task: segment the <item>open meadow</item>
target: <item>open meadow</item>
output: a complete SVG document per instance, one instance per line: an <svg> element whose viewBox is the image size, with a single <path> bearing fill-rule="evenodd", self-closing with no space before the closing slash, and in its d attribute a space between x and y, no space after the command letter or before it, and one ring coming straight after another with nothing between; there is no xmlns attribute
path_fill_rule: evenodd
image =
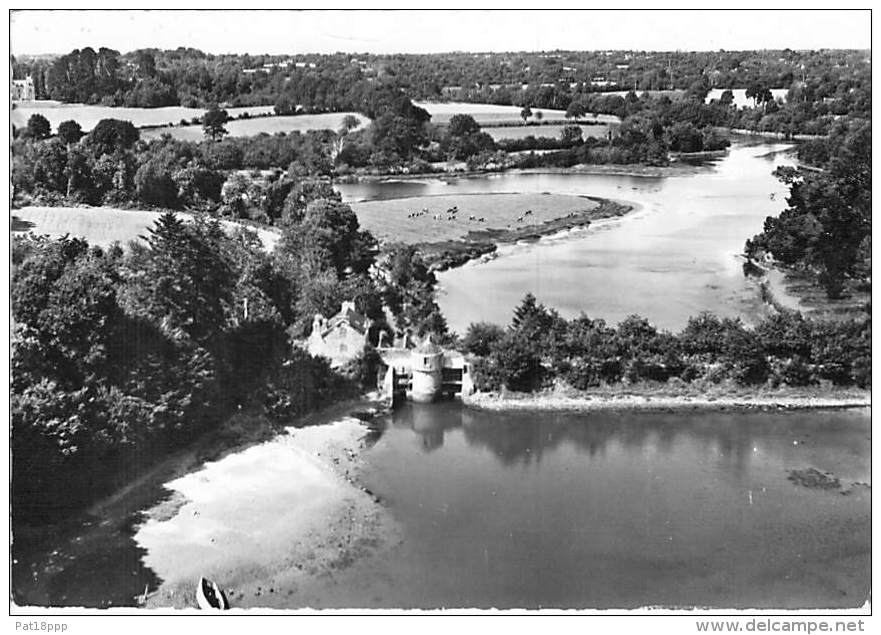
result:
<svg viewBox="0 0 881 635"><path fill-rule="evenodd" d="M569 125L578 125L582 130L582 137L605 138L610 126L606 124L594 125L564 124L554 124L552 125L530 126L511 126L489 127L483 128L482 131L487 133L496 141L507 139L521 139L530 136L538 138L543 137L559 139L563 128Z"/></svg>
<svg viewBox="0 0 881 635"><path fill-rule="evenodd" d="M400 242L412 244L463 239L469 232L490 229L513 229L540 225L573 212L591 211L597 207L597 202L582 196L541 193L496 193L428 196L389 200L360 202L351 204L362 227L370 231L382 242ZM447 210L455 206L459 211L455 214L448 214ZM473 216L484 221L468 219ZM421 214L414 217L408 216L415 213Z"/></svg>
<svg viewBox="0 0 881 635"><path fill-rule="evenodd" d="M102 207L48 207L28 206L11 211L13 234L25 234L30 232L36 235L47 235L54 238L66 235L84 238L92 245L106 247L115 242L125 245L130 241L137 240L146 235L148 229L152 227L162 212L141 210L130 210ZM257 233L267 250L273 250L278 238L278 233L265 229L256 229ZM231 221L221 221L229 231L237 225ZM178 212L179 216L191 221L192 215Z"/></svg>
<svg viewBox="0 0 881 635"><path fill-rule="evenodd" d="M341 127L343 119L348 115L353 115L358 119L359 125L356 129L364 128L370 120L363 115L352 112L310 114L260 117L231 121L224 125L230 137L238 137L256 136L262 133L273 134L282 132L289 133L294 131L305 132L309 130L321 130L328 129L336 131ZM201 125L171 126L146 130L141 131L142 138L149 139L158 138L167 133L179 140L192 141L199 141L205 138Z"/></svg>
<svg viewBox="0 0 881 635"><path fill-rule="evenodd" d="M58 124L64 121L73 120L80 124L84 131L90 131L100 120L109 118L130 121L137 127L150 126L179 123L181 119L190 120L195 117L201 117L206 111L201 108L188 108L177 106L157 108L132 108L77 104L66 104L54 101L43 100L17 102L10 115L12 125L18 128L25 127L30 116L34 114L41 114L49 121L53 131L57 131ZM236 117L245 112L254 115L273 112L273 106L249 106L226 109L231 117Z"/></svg>
<svg viewBox="0 0 881 635"><path fill-rule="evenodd" d="M522 122L520 114L522 108L515 106L457 102L414 102L415 105L425 109L432 117L431 122L435 124L445 124L456 114L470 114L480 125L511 123L516 124ZM535 109L542 111L543 121L565 121L565 110Z"/></svg>

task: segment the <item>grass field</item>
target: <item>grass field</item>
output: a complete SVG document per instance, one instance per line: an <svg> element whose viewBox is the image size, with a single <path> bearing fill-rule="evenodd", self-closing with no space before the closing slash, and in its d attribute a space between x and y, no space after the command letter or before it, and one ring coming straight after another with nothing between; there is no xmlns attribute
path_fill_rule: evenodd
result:
<svg viewBox="0 0 881 635"><path fill-rule="evenodd" d="M562 129L568 124L556 124L552 125L530 126L517 126L487 127L482 130L489 134L494 140L498 141L504 139L521 139L528 136L553 138L559 139ZM582 133L583 138L592 137L601 138L605 138L609 127L608 125L581 125Z"/></svg>
<svg viewBox="0 0 881 635"><path fill-rule="evenodd" d="M402 242L410 244L462 239L471 231L494 229L519 228L542 224L575 211L587 211L598 207L596 202L581 196L549 194L483 194L431 196L355 203L351 204L358 217L360 225L385 242ZM459 210L455 220L447 220L445 210L457 205ZM407 218L408 214L419 211L426 207L429 213L415 218ZM469 221L469 215L485 218L485 222ZM433 214L441 214L441 220L433 220ZM524 216L524 212L531 209L534 213ZM518 223L517 218L522 216L524 220Z"/></svg>
<svg viewBox="0 0 881 635"><path fill-rule="evenodd" d="M91 244L105 247L117 241L124 245L143 236L161 214L160 212L99 207L43 207L29 206L11 211L13 233L24 233L31 232L37 235L48 235L52 237L67 235L84 238ZM272 250L278 239L278 234L269 230L261 229L256 231L267 250ZM236 225L229 221L223 221L227 227L231 228ZM179 213L182 218L193 219L189 214Z"/></svg>
<svg viewBox="0 0 881 635"><path fill-rule="evenodd" d="M360 123L359 128L367 125L370 121L365 116L357 113L345 112L341 113L313 114L282 116L260 117L251 119L230 121L225 126L230 136L237 137L254 136L263 133L274 134L280 132L285 132L330 129L335 131L339 129L344 117L351 114L358 118ZM142 131L141 136L146 139L159 138L162 134L168 133L178 140L197 141L204 139L204 133L201 125L193 126L156 128Z"/></svg>
<svg viewBox="0 0 881 635"><path fill-rule="evenodd" d="M433 102L413 102L428 111L432 116L431 122L435 124L446 124L454 114L469 114L480 124L484 126L505 124L510 123L515 125L523 122L520 116L521 108L517 106L456 102L437 103ZM565 111L539 108L534 108L532 112L542 111L542 121L566 123ZM611 115L598 115L597 120L606 123L619 122L618 118ZM484 130L490 132L489 127Z"/></svg>
<svg viewBox="0 0 881 635"><path fill-rule="evenodd" d="M516 106L454 102L441 103L427 102L413 102L418 106L428 111L432 117L431 122L435 124L446 124L455 114L470 114L480 125L508 122L517 123L522 121L520 116L521 108ZM544 121L565 121L565 111L561 110L539 109L533 109L542 111Z"/></svg>
<svg viewBox="0 0 881 635"><path fill-rule="evenodd" d="M25 127L29 118L32 114L41 114L48 119L54 132L61 121L72 120L77 121L84 131L89 131L102 119L110 118L130 121L137 127L148 125L176 124L182 119L190 120L194 117L201 117L206 110L199 108L170 107L158 108L130 108L77 104L64 104L52 101L17 102L10 116L12 126ZM273 111L273 106L251 106L226 109L230 116L238 116L242 113L259 114Z"/></svg>

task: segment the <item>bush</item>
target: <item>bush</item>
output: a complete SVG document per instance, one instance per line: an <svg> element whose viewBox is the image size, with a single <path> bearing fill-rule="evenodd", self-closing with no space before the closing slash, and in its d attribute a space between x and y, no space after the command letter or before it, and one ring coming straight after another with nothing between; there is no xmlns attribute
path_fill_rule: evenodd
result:
<svg viewBox="0 0 881 635"><path fill-rule="evenodd" d="M816 383L812 369L806 359L800 356L796 356L782 364L777 375L782 382L789 386L806 386Z"/></svg>
<svg viewBox="0 0 881 635"><path fill-rule="evenodd" d="M495 391L500 390L504 383L504 379L498 367L493 360L486 358L478 358L473 361L471 367L473 380L476 389L480 391Z"/></svg>
<svg viewBox="0 0 881 635"><path fill-rule="evenodd" d="M267 415L274 420L290 422L309 412L327 405L340 396L355 394L354 386L341 375L333 370L326 359L313 357L301 349L295 349L274 375L267 380L263 400L264 409Z"/></svg>
<svg viewBox="0 0 881 635"><path fill-rule="evenodd" d="M140 200L149 204L169 208L175 208L178 203L178 188L170 173L154 162L148 162L139 168L135 176L135 182L137 195Z"/></svg>
<svg viewBox="0 0 881 635"><path fill-rule="evenodd" d="M478 356L486 356L490 354L493 346L504 337L505 333L503 328L495 324L485 322L471 323L462 341L465 351Z"/></svg>
<svg viewBox="0 0 881 635"><path fill-rule="evenodd" d="M367 344L357 357L349 361L343 369L343 374L359 384L358 385L367 390L372 390L376 389L380 382L379 371L383 364L382 359L378 351L372 346Z"/></svg>
<svg viewBox="0 0 881 635"><path fill-rule="evenodd" d="M599 386L603 384L612 384L621 381L623 374L623 365L619 360L615 359L598 360L578 359L571 363L562 371L562 375L566 382L574 388L581 390Z"/></svg>
<svg viewBox="0 0 881 635"><path fill-rule="evenodd" d="M496 366L503 383L510 390L522 392L528 392L540 388L544 383L546 372L541 363L540 352L537 342L518 333L509 333L494 346L490 358Z"/></svg>

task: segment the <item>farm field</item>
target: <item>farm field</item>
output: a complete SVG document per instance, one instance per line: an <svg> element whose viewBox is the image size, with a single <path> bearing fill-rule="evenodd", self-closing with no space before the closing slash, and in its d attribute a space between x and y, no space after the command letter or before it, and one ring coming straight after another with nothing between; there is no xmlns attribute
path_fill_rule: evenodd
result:
<svg viewBox="0 0 881 635"><path fill-rule="evenodd" d="M737 108L741 108L745 106L754 106L753 101L745 96L746 88L739 88L737 89L731 89L733 96L733 103ZM785 100L788 92L787 88L774 88L770 90L775 100L780 99ZM712 100L719 98L725 89L718 89L711 89L707 96L706 101L708 103Z"/></svg>
<svg viewBox="0 0 881 635"><path fill-rule="evenodd" d="M589 211L597 207L597 202L582 196L541 193L496 193L492 194L469 194L430 196L352 203L351 207L356 212L361 227L370 231L382 242L401 242L411 244L463 239L470 231L527 227L541 224L576 211ZM453 220L447 220L446 210L455 206L460 210ZM428 210L426 214L413 218L407 215L424 209ZM471 215L485 218L485 222L469 221ZM442 219L436 220L432 217L438 213ZM531 209L533 213L524 217L525 212ZM517 218L522 216L524 221L518 223Z"/></svg>
<svg viewBox="0 0 881 635"><path fill-rule="evenodd" d="M636 91L639 96L645 93L655 97L660 96L666 96L674 100L684 98L686 91L678 89L674 90L660 90ZM731 89L733 96L733 105L738 108L754 105L751 99L746 98L746 88L736 88ZM722 88L715 88L710 90L705 100L705 103L719 99L726 89ZM774 88L770 89L774 99L785 99L788 92L787 88ZM600 94L609 95L626 96L629 91L608 91Z"/></svg>
<svg viewBox="0 0 881 635"><path fill-rule="evenodd" d="M41 114L50 122L53 132L57 130L58 123L68 120L78 121L84 131L89 131L102 119L111 118L130 121L137 127L179 123L181 119L190 120L194 117L201 117L206 110L201 108L187 108L178 106L158 108L132 108L77 104L66 104L54 101L27 101L16 103L10 115L12 126L25 127L29 118L32 114ZM273 112L273 106L252 106L226 109L231 117L236 117L245 112L256 114Z"/></svg>
<svg viewBox="0 0 881 635"><path fill-rule="evenodd" d="M143 236L162 212L139 210L129 210L101 207L45 207L29 206L11 211L13 233L29 233L58 237L67 235L84 238L91 244L106 247L117 241L124 245ZM257 233L267 250L272 250L277 242L279 234L266 229L258 229ZM230 230L237 225L231 221L221 221ZM191 214L177 213L183 218L192 219Z"/></svg>
<svg viewBox="0 0 881 635"><path fill-rule="evenodd" d="M432 117L431 122L435 124L446 124L455 114L470 114L480 125L493 124L498 124L506 122L521 123L520 113L521 107L499 105L456 102L414 102L414 104L428 111ZM565 111L559 110L542 110L544 121L565 121Z"/></svg>
<svg viewBox="0 0 881 635"><path fill-rule="evenodd" d="M276 116L230 121L225 126L230 136L237 137L255 136L262 133L274 134L281 132L287 133L295 131L300 131L330 129L335 131L340 128L344 117L351 114L358 118L360 123L358 129L367 125L370 120L363 115L350 112ZM172 126L143 130L141 134L142 138L147 139L159 138L163 134L171 134L175 139L190 141L199 141L205 138L201 125L190 126Z"/></svg>
<svg viewBox="0 0 881 635"><path fill-rule="evenodd" d="M504 139L520 139L530 136L538 137L559 138L562 130L567 124L556 124L552 125L530 126L514 126L488 127L481 130L487 133L496 141ZM591 137L600 138L605 138L609 127L608 125L580 125L583 138Z"/></svg>
<svg viewBox="0 0 881 635"><path fill-rule="evenodd" d="M687 91L680 89L671 89L669 90L636 90L636 94L640 96L646 93L653 97L667 96L672 100L680 99L684 97ZM603 91L599 93L594 93L597 95L603 95L624 97L631 91L623 90L618 90L616 91Z"/></svg>

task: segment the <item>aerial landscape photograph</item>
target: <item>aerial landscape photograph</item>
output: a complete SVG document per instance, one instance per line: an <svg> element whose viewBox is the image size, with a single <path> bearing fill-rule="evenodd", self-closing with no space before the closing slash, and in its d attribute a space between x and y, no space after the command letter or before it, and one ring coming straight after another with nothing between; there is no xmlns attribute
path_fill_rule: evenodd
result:
<svg viewBox="0 0 881 635"><path fill-rule="evenodd" d="M872 612L871 435L872 121L871 10L38 10L9 11L9 603L14 630L48 630L19 616L132 616L146 633L151 615L545 615L689 615L681 632L758 630L863 631Z"/></svg>

